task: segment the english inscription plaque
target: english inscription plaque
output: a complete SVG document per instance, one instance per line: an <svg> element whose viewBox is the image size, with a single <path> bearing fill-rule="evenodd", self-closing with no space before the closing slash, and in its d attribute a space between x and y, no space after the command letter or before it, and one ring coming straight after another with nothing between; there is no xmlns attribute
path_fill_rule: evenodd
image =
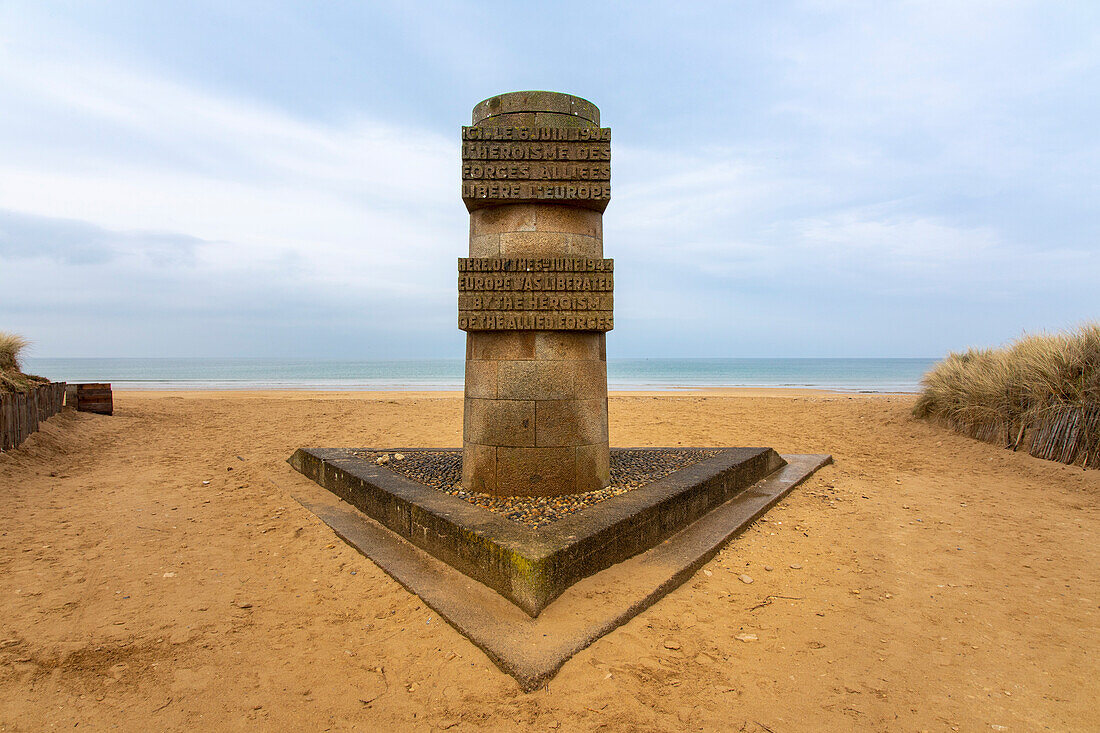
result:
<svg viewBox="0 0 1100 733"><path fill-rule="evenodd" d="M469 331L500 330L567 330L604 332L613 329L613 260L575 257L535 258L460 258L458 262L459 329Z"/></svg>

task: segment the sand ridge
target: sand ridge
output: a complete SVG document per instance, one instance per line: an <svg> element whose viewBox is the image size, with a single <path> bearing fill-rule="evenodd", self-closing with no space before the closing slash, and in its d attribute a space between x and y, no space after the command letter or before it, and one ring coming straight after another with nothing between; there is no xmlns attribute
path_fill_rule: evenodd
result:
<svg viewBox="0 0 1100 733"><path fill-rule="evenodd" d="M64 412L13 453L0 455L0 731L93 725L129 729L352 729L388 725L404 730L524 729L943 730L1091 730L1097 727L1100 566L1100 475L1004 451L910 419L911 397L754 392L746 393L615 393L610 400L611 445L769 445L782 452L832 453L838 463L817 474L677 591L568 662L548 689L525 695L474 647L287 495L297 476L283 461L299 446L454 446L460 444L462 399L454 393L116 392L114 418Z"/></svg>

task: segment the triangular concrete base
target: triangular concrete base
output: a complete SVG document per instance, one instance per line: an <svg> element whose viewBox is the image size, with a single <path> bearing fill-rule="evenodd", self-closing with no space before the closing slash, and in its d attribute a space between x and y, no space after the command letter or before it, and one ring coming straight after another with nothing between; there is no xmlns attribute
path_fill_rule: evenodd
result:
<svg viewBox="0 0 1100 733"><path fill-rule="evenodd" d="M783 455L788 464L759 481L660 544L574 584L534 619L495 591L428 554L316 484L296 475L291 496L321 519L340 536L412 592L489 656L504 671L513 676L525 691L535 690L549 681L570 657L649 607L684 582L733 538L819 468L832 462L829 455Z"/></svg>

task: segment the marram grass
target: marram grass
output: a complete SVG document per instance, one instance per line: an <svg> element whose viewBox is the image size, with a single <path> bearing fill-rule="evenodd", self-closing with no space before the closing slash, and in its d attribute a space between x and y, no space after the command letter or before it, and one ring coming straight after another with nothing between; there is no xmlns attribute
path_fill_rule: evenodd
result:
<svg viewBox="0 0 1100 733"><path fill-rule="evenodd" d="M1016 450L1025 449L1033 456L1100 469L1100 324L1088 324L1068 333L1027 335L1001 349L972 349L962 353L951 353L922 378L922 391L912 412L918 417L936 420L974 438Z"/></svg>
<svg viewBox="0 0 1100 733"><path fill-rule="evenodd" d="M40 384L49 382L45 379L21 373L20 353L31 343L25 338L17 334L0 331L0 391L26 391Z"/></svg>

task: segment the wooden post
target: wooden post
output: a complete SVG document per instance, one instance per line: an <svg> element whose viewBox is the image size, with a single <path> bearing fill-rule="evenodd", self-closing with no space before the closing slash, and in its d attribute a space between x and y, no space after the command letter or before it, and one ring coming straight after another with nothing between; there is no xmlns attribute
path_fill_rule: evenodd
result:
<svg viewBox="0 0 1100 733"><path fill-rule="evenodd" d="M14 437L12 429L13 402L12 395L6 392L0 392L0 449L5 451L14 447Z"/></svg>
<svg viewBox="0 0 1100 733"><path fill-rule="evenodd" d="M26 392L27 400L27 406L25 419L27 428L24 440L38 430L39 423L38 404L38 393L37 389L33 389Z"/></svg>
<svg viewBox="0 0 1100 733"><path fill-rule="evenodd" d="M26 436L26 419L25 421L27 399L25 393L18 392L14 394L15 410L15 435L14 446L21 445Z"/></svg>

